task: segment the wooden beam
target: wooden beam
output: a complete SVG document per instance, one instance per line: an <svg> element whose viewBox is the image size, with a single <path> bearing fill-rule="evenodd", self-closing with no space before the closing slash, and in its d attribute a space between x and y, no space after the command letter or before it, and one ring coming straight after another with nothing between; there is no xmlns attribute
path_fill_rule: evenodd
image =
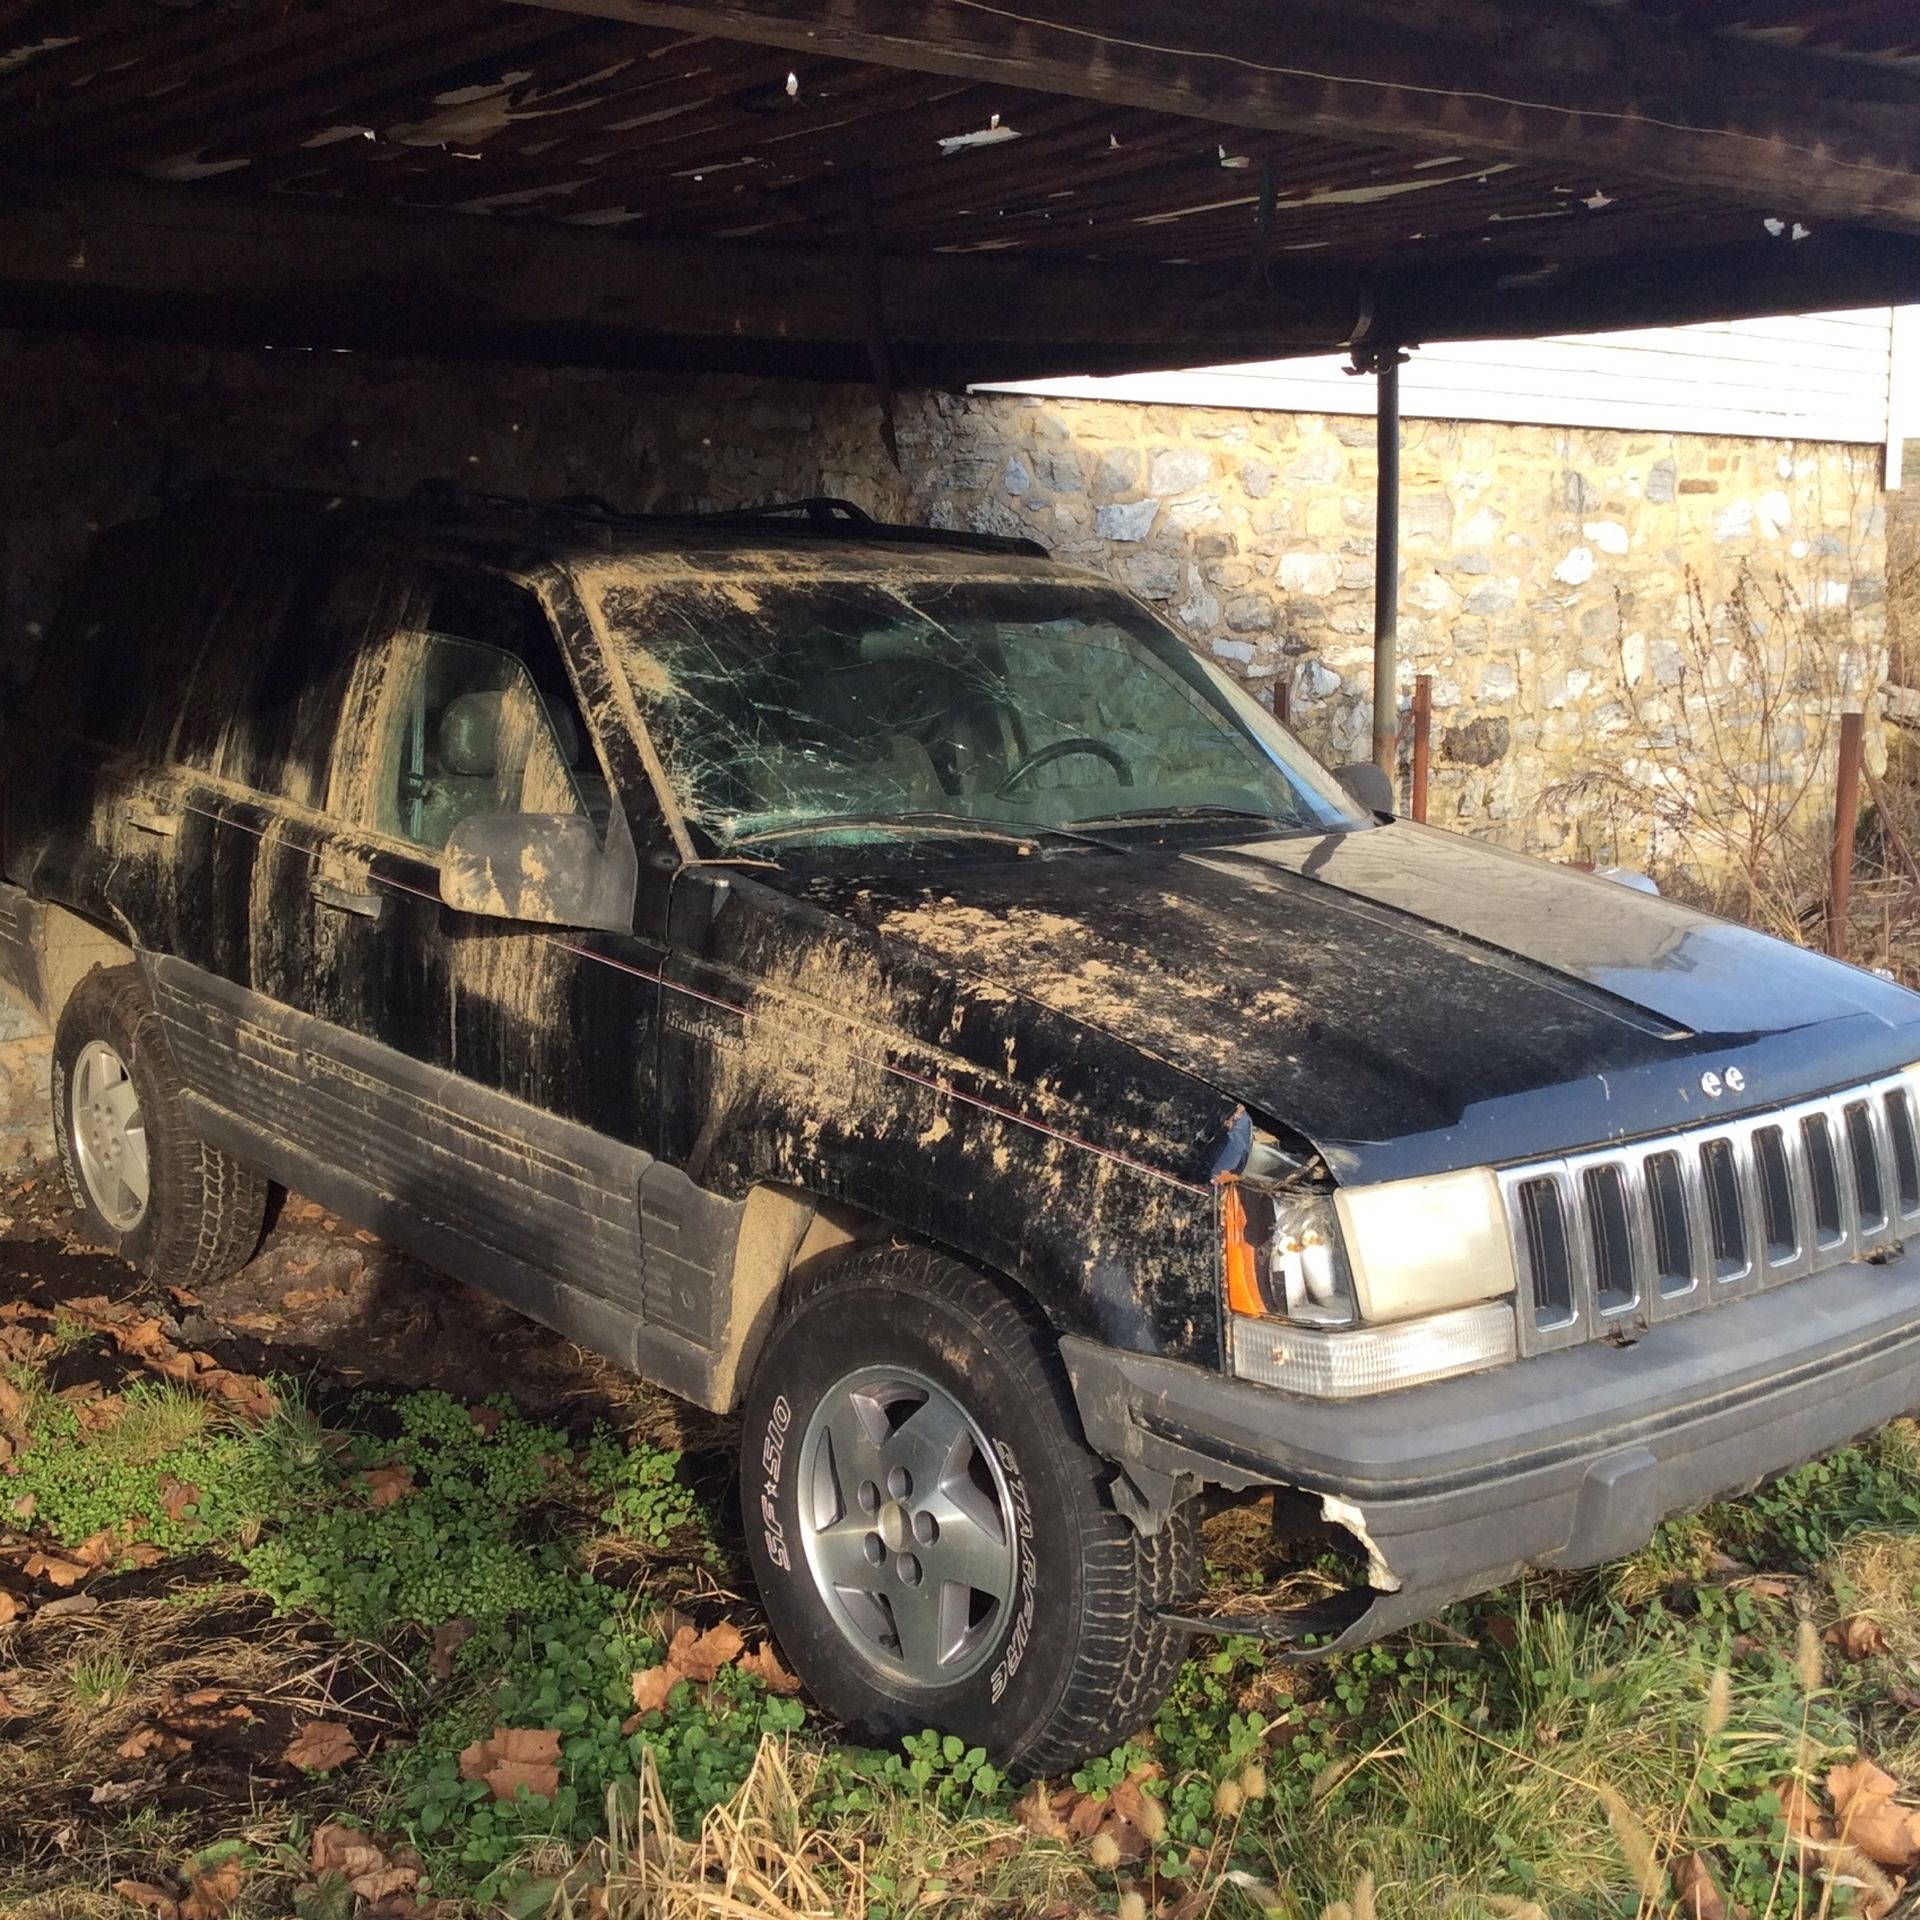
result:
<svg viewBox="0 0 1920 1920"><path fill-rule="evenodd" d="M1263 130L1547 165L1585 191L1636 181L1666 184L1801 221L1864 221L1920 231L1920 73L1753 40L1670 28L1636 13L1557 0L1255 0L995 0L523 0L519 3L827 57L929 72Z"/></svg>
<svg viewBox="0 0 1920 1920"><path fill-rule="evenodd" d="M352 209L333 199L245 195L218 187L0 174L0 325L100 329L230 341L510 356L540 362L740 371L867 382L871 323L855 258L849 250L657 239L462 214ZM1507 337L1920 300L1920 238L1826 228L1813 237L1569 265L1493 257L1446 269L1402 270L1364 282L1345 272L1276 274L1277 287L1248 286L1243 268L1099 264L1007 254L877 255L889 356L901 388L1228 363L1334 350L1360 338L1403 343Z"/></svg>
<svg viewBox="0 0 1920 1920"><path fill-rule="evenodd" d="M351 209L332 199L268 196L124 180L0 174L0 323L158 325L166 330L323 344L408 346L614 363L729 366L867 378L871 328L854 254L842 249L650 238L462 214ZM1255 357L1325 345L1352 335L1365 313L1365 295L1354 280L1313 280L1280 296L1224 269L1133 268L975 254L877 255L887 337L905 378L1073 361L1118 351L1164 362L1172 341L1214 357Z"/></svg>

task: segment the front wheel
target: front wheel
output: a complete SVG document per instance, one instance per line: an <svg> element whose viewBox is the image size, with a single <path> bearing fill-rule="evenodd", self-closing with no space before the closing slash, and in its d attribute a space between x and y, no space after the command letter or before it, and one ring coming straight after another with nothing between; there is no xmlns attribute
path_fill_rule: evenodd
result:
<svg viewBox="0 0 1920 1920"><path fill-rule="evenodd" d="M1052 1774L1111 1748L1153 1716L1184 1654L1187 1635L1160 1619L1161 1610L1192 1594L1200 1566L1194 1508L1179 1508L1156 1536L1141 1536L1105 1496L1111 1470L1085 1445L1053 1342L1004 1289L934 1250L898 1246L859 1256L804 1286L768 1341L748 1398L743 1439L743 1492L749 1551L769 1617L789 1661L821 1703L861 1739L886 1745L926 1726L956 1734L1020 1774Z"/></svg>

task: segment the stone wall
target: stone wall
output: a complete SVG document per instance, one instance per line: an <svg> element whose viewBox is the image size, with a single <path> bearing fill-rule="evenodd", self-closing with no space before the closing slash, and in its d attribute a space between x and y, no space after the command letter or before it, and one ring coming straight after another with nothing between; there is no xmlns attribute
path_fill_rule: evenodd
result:
<svg viewBox="0 0 1920 1920"><path fill-rule="evenodd" d="M48 1084L51 1044L38 1019L0 993L0 1176L10 1171L21 1162L50 1156L53 1150Z"/></svg>
<svg viewBox="0 0 1920 1920"><path fill-rule="evenodd" d="M1749 798L1725 790L1771 788L1811 820L1828 800L1822 762L1840 705L1872 700L1884 667L1886 535L1877 449L1500 425L1408 422L1403 457L1400 702L1418 671L1433 675L1434 747L1430 818L1540 853L1677 868L1707 865L1749 824ZM1297 729L1331 762L1370 752L1375 453L1371 420L1002 396L929 400L903 436L916 510L935 523L1030 535L1065 560L1102 570L1160 608L1199 646L1267 692L1284 676Z"/></svg>
<svg viewBox="0 0 1920 1920"><path fill-rule="evenodd" d="M1907 442L1904 451L1904 488L1888 498L1888 640L1891 679L1906 689L1920 688L1920 440Z"/></svg>

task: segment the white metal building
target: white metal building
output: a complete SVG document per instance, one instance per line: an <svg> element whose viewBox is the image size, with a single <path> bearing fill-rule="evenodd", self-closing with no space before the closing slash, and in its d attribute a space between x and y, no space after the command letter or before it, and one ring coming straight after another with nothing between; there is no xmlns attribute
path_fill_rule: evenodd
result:
<svg viewBox="0 0 1920 1920"><path fill-rule="evenodd" d="M1417 352L1402 373L1402 411L1407 418L1473 420L1875 445L1886 447L1886 487L1900 487L1902 439L1920 437L1920 308L1880 308L1793 317L1491 343L1440 344ZM1140 402L1314 413L1371 414L1374 384L1351 377L1338 357L1234 365L1178 372L1021 383L1001 390Z"/></svg>

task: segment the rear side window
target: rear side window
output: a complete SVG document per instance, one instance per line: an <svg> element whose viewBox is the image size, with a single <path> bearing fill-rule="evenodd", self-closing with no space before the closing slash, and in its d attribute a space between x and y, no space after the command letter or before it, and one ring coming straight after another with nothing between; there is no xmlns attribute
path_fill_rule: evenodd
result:
<svg viewBox="0 0 1920 1920"><path fill-rule="evenodd" d="M232 564L228 589L208 623L204 648L181 711L172 751L180 761L266 794L313 806L317 798L341 698L340 647L327 633L331 569L325 558L302 548L264 543L240 554Z"/></svg>
<svg viewBox="0 0 1920 1920"><path fill-rule="evenodd" d="M116 530L95 543L41 651L38 674L26 705L37 724L96 746L162 759L208 623L227 586L232 564L184 529L157 522Z"/></svg>

